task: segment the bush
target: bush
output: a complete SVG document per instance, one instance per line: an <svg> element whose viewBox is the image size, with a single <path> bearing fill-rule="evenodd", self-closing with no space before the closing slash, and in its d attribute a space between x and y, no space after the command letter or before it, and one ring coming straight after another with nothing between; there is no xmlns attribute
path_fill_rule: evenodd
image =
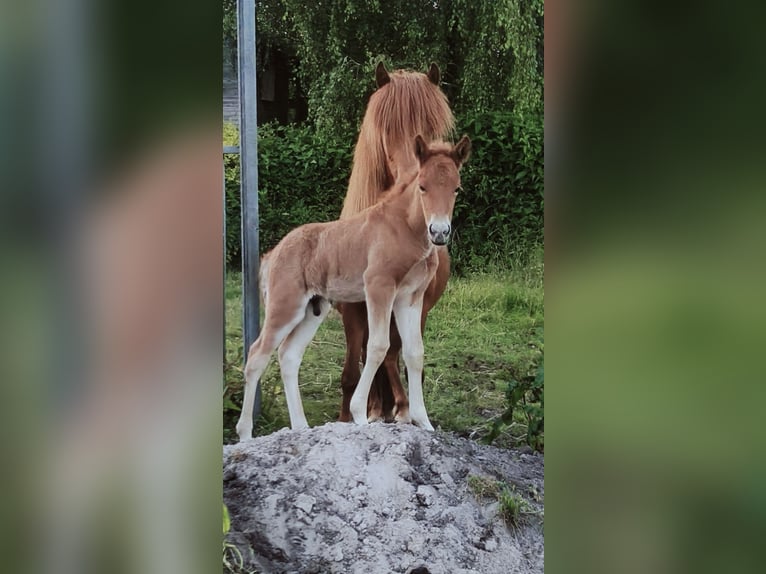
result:
<svg viewBox="0 0 766 574"><path fill-rule="evenodd" d="M494 423L485 440L489 445L497 438L504 429L510 428L516 418L524 419L526 428L525 442L533 448L542 452L544 448L544 361L541 356L535 375L524 377L519 380L513 378L509 383L506 394L507 410Z"/></svg>
<svg viewBox="0 0 766 574"><path fill-rule="evenodd" d="M544 193L543 125L542 115L521 116L510 112L491 112L458 119L459 133L466 133L471 137L473 145L472 155L462 172L462 191L458 196L453 222L455 231L454 242L450 249L456 272L471 270L494 264L503 267L510 261L522 258L543 241Z"/></svg>
<svg viewBox="0 0 766 574"><path fill-rule="evenodd" d="M459 122L459 134L468 133L474 142L472 156L462 173L463 192L458 195L453 224L456 233L450 249L455 274L485 269L489 266L509 267L510 263L522 259L532 248L542 243L544 199L542 115L522 116L508 112L493 112L470 116ZM269 250L292 229L307 222L335 220L340 213L350 173L354 143L353 139L319 133L309 125L285 125L267 124L258 128L260 242L261 252ZM227 264L238 267L240 260L240 219L239 156L231 155L225 158L226 196ZM224 144L237 144L236 128L225 125Z"/></svg>
<svg viewBox="0 0 766 574"><path fill-rule="evenodd" d="M259 241L262 254L271 249L293 228L312 221L328 221L337 219L341 210L351 168L353 143L339 142L317 135L311 127L292 124L283 126L268 124L259 127L258 133ZM240 226L239 156L232 155L225 158L226 198L226 223L227 265L239 268L241 259ZM224 145L233 145L237 142L236 128L226 125L224 133Z"/></svg>

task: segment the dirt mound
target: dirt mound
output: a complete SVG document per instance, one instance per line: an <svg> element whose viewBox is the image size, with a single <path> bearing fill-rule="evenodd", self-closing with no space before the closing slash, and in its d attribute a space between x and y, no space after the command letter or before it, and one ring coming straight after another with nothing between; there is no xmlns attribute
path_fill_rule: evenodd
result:
<svg viewBox="0 0 766 574"><path fill-rule="evenodd" d="M378 574L414 572L425 574L543 573L542 505L544 458L536 453L504 450L485 446L441 432L430 433L410 425L376 423L364 427L340 422L296 432L288 429L224 448L224 500L232 519L228 540L239 548L247 570L269 573L351 573ZM479 500L483 485L496 485L501 480L508 492L523 500L515 525L501 517L503 507L489 491Z"/></svg>

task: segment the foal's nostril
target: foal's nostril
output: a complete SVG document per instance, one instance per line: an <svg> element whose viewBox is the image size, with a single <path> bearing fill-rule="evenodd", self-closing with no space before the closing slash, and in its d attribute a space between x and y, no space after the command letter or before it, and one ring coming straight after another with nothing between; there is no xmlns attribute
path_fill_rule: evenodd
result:
<svg viewBox="0 0 766 574"><path fill-rule="evenodd" d="M451 227L448 225L444 231L444 235L447 236L449 235L451 231Z"/></svg>
<svg viewBox="0 0 766 574"><path fill-rule="evenodd" d="M435 235L437 233L436 229L435 229L433 224L432 224L430 225L429 226L429 231L431 235Z"/></svg>

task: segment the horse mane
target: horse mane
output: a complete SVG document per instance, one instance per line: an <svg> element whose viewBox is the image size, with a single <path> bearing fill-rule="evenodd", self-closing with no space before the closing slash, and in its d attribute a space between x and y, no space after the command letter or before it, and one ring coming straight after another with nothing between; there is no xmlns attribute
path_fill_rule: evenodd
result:
<svg viewBox="0 0 766 574"><path fill-rule="evenodd" d="M448 139L454 131L454 118L445 94L423 73L399 70L389 73L390 80L372 94L367 107L354 153L353 165L341 218L349 217L376 203L382 192L395 183L389 170L386 150L403 149L414 158L414 138L418 133L428 141L439 139Z"/></svg>

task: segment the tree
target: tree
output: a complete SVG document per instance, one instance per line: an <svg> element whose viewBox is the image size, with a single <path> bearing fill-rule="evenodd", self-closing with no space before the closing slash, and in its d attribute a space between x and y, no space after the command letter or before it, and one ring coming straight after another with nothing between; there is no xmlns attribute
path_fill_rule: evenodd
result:
<svg viewBox="0 0 766 574"><path fill-rule="evenodd" d="M442 68L443 86L458 116L485 112L515 110L521 114L541 115L543 87L543 0L499 0L495 2L478 2L474 0L358 0L305 2L301 0L260 0L257 4L258 61L261 72L271 50L279 50L295 61L294 82L300 82L308 99L309 119L321 133L351 137L355 134L369 95L374 88L372 71L378 61L383 60L389 69L402 68L425 70L433 60ZM224 36L231 41L236 35L236 0L224 0Z"/></svg>

